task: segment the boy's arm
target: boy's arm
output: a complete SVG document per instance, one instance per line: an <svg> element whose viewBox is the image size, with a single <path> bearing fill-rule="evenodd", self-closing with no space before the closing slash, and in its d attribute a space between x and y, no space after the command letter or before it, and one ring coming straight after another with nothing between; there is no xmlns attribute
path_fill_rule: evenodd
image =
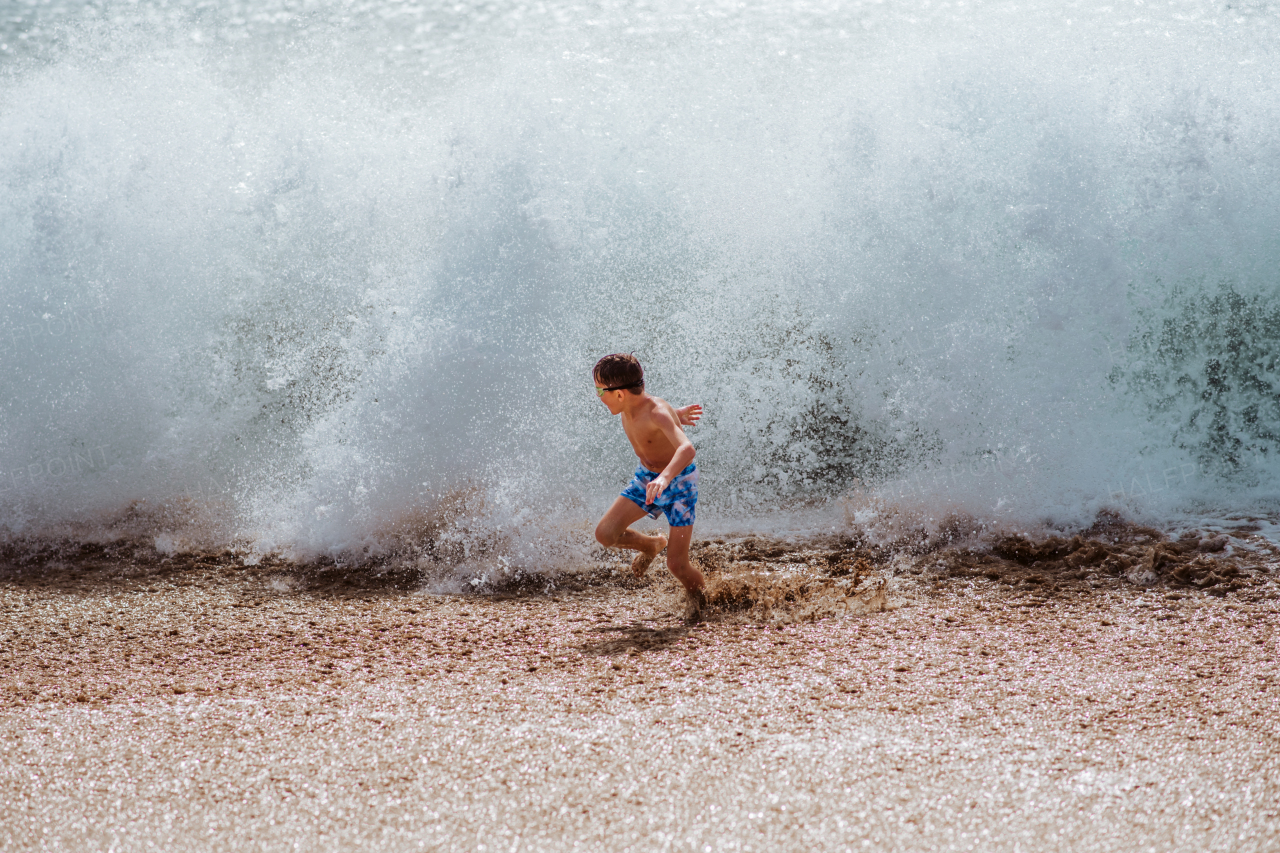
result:
<svg viewBox="0 0 1280 853"><path fill-rule="evenodd" d="M656 500L675 477L692 462L696 454L695 449L676 421L667 411L660 409L653 414L653 421L676 448L671 460L662 472L646 486L646 502L651 504Z"/></svg>

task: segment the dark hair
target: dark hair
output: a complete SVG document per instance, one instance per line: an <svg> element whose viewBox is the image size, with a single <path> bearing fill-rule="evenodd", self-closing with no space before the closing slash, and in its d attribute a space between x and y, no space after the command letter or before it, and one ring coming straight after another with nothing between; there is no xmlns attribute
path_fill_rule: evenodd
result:
<svg viewBox="0 0 1280 853"><path fill-rule="evenodd" d="M630 390L634 393L641 393L644 387L643 368L633 354L616 353L607 355L599 360L593 369L593 379L610 390Z"/></svg>

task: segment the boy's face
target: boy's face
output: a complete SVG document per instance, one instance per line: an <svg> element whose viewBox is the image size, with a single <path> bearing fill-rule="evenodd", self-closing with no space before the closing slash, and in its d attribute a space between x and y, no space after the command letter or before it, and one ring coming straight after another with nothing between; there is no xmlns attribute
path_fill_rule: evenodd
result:
<svg viewBox="0 0 1280 853"><path fill-rule="evenodd" d="M621 413L623 406L622 397L626 392L622 390L606 391L600 383L596 381L595 386L596 392L601 401L608 409L612 415L617 415Z"/></svg>

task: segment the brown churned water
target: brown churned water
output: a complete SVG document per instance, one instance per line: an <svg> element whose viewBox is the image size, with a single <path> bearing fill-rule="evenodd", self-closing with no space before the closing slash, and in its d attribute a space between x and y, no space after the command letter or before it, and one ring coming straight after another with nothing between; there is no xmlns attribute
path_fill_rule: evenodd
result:
<svg viewBox="0 0 1280 853"><path fill-rule="evenodd" d="M426 595L413 580L266 564L244 569L223 556L135 561L121 555L7 569L0 584L0 848L7 850L488 850L992 850L1276 850L1280 844L1280 668L1277 664L1276 554L1262 542L1170 541L1129 528L1046 542L1004 541L992 549L889 556L849 543L787 543L750 538L703 543L698 553L711 578L712 606L699 624L685 624L680 597L658 563L643 586L608 572L554 589L464 597Z"/></svg>

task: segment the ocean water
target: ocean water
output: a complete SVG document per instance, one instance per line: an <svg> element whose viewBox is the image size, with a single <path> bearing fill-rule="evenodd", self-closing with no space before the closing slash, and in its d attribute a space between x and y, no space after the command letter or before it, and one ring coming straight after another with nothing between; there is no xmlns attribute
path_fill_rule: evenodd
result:
<svg viewBox="0 0 1280 853"><path fill-rule="evenodd" d="M251 553L356 560L409 548L471 572L568 567L591 561L591 527L635 466L620 428L593 395L589 368L605 352L636 351L654 394L707 410L693 434L702 473L699 530L803 532L942 525L961 517L976 530L1085 526L1104 509L1167 526L1235 515L1275 520L1280 512L1280 6L1261 2L474 3L360 2L6 2L0 15L0 532L11 541L148 536L163 550L234 546Z"/></svg>

